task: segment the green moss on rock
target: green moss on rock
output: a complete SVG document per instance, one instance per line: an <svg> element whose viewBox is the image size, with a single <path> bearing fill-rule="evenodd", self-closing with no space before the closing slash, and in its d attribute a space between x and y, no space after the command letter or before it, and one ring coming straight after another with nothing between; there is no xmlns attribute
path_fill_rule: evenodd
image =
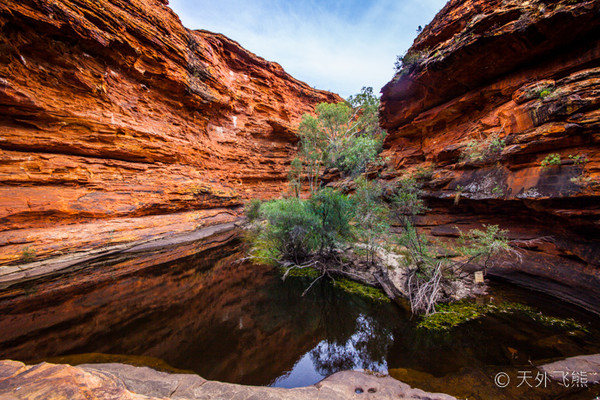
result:
<svg viewBox="0 0 600 400"><path fill-rule="evenodd" d="M378 289L361 284L357 282L346 279L339 279L335 281L335 286L351 294L357 295L368 298L375 301L382 302L390 302L390 299L386 296L384 292Z"/></svg>
<svg viewBox="0 0 600 400"><path fill-rule="evenodd" d="M466 322L491 314L504 314L508 313L513 314L521 313L535 321L547 326L562 329L575 329L587 332L586 327L580 323L570 318L565 319L545 315L529 306L517 303L505 302L498 304L479 304L468 301L461 301L456 303L436 305L436 313L423 318L417 325L418 328L433 331L448 331Z"/></svg>

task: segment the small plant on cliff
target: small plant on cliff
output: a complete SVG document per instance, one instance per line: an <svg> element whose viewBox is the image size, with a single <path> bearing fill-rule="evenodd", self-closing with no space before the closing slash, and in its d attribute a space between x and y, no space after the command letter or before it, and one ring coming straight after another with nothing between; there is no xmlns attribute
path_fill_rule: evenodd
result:
<svg viewBox="0 0 600 400"><path fill-rule="evenodd" d="M495 196L503 196L504 194L504 192L502 188L498 185L497 185L491 190L491 194Z"/></svg>
<svg viewBox="0 0 600 400"><path fill-rule="evenodd" d="M22 251L21 257L21 261L25 263L29 263L34 261L36 257L37 253L35 249L29 246L26 246Z"/></svg>
<svg viewBox="0 0 600 400"><path fill-rule="evenodd" d="M398 55L394 66L396 73L405 74L411 72L417 68L421 63L427 57L429 53L429 49L422 50L418 50L408 51L402 55Z"/></svg>
<svg viewBox="0 0 600 400"><path fill-rule="evenodd" d="M539 98L543 100L544 99L548 97L552 94L552 91L548 89L543 89L545 90L540 91L539 96Z"/></svg>
<svg viewBox="0 0 600 400"><path fill-rule="evenodd" d="M542 168L547 168L551 166L560 166L561 164L561 159L559 154L557 153L553 153L549 154L542 160L541 165Z"/></svg>
<svg viewBox="0 0 600 400"><path fill-rule="evenodd" d="M506 145L505 139L501 139L497 134L493 134L482 140L473 140L469 141L461 153L460 160L465 161L480 161L497 159Z"/></svg>
<svg viewBox="0 0 600 400"><path fill-rule="evenodd" d="M414 171L412 175L417 181L427 181L432 179L436 167L436 163L432 163L426 167L422 166L418 166Z"/></svg>
<svg viewBox="0 0 600 400"><path fill-rule="evenodd" d="M570 178L570 182L579 186L582 188L588 187L596 184L596 182L588 173L586 169L586 165L589 160L588 160L587 156L578 154L576 155L569 155L569 159L572 160L574 165L578 167L578 175Z"/></svg>
<svg viewBox="0 0 600 400"><path fill-rule="evenodd" d="M576 165L585 165L588 161L587 157L584 155L579 155L581 154L574 155L572 154L568 156L573 162Z"/></svg>

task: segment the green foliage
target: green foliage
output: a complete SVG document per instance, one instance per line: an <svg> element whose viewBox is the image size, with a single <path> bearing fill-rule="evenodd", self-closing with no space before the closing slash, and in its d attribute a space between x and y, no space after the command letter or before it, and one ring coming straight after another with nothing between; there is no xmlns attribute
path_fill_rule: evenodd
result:
<svg viewBox="0 0 600 400"><path fill-rule="evenodd" d="M317 218L317 224L315 228L316 237L319 244L319 251L326 250L330 252L334 250L336 244L347 241L352 236L350 223L354 214L354 208L350 199L339 191L331 188L326 188L317 192L310 198L308 202L313 213Z"/></svg>
<svg viewBox="0 0 600 400"><path fill-rule="evenodd" d="M473 140L469 141L461 153L460 159L463 161L481 161L491 159L496 159L500 154L506 145L506 141L495 134L493 134L482 140Z"/></svg>
<svg viewBox="0 0 600 400"><path fill-rule="evenodd" d="M497 196L502 196L504 193L503 189L499 186L497 185L491 190L492 195Z"/></svg>
<svg viewBox="0 0 600 400"><path fill-rule="evenodd" d="M596 182L593 178L589 176L584 174L580 174L580 175L570 178L570 182L579 186L584 187L590 186L595 184Z"/></svg>
<svg viewBox="0 0 600 400"><path fill-rule="evenodd" d="M36 250L30 246L26 246L22 251L21 257L21 261L27 263L32 262L36 259L37 254Z"/></svg>
<svg viewBox="0 0 600 400"><path fill-rule="evenodd" d="M344 146L340 152L339 158L336 166L347 173L353 175L359 173L364 172L368 164L374 161L382 149L382 140L369 137L365 135L360 135L352 140L348 140L346 146Z"/></svg>
<svg viewBox="0 0 600 400"><path fill-rule="evenodd" d="M561 159L559 154L557 153L552 153L548 155L542 160L541 164L542 168L546 168L552 166L560 166L561 164Z"/></svg>
<svg viewBox="0 0 600 400"><path fill-rule="evenodd" d="M245 207L244 212L249 221L253 221L259 218L260 216L260 209L262 202L261 200L257 199L251 199L250 201L245 204Z"/></svg>
<svg viewBox="0 0 600 400"><path fill-rule="evenodd" d="M543 99L547 97L552 94L552 91L548 89L543 89L545 90L540 91L539 95L540 99Z"/></svg>
<svg viewBox="0 0 600 400"><path fill-rule="evenodd" d="M361 284L357 282L346 279L339 279L335 281L335 285L341 289L349 293L361 296L379 302L390 302L390 300L381 290Z"/></svg>
<svg viewBox="0 0 600 400"><path fill-rule="evenodd" d="M382 200L383 189L380 183L372 181L369 181L362 177L355 181L357 186L353 198L352 197L355 207L355 227L356 237L365 249L366 261L371 263L375 263L375 255L379 241L386 236L390 229L389 220L389 210Z"/></svg>
<svg viewBox="0 0 600 400"><path fill-rule="evenodd" d="M427 239L424 235L419 234L414 226L407 217L405 219L402 234L398 237L397 242L401 246L406 247L409 265L416 267L416 274L419 279L428 280L433 276L438 261L436 256L433 253L430 245Z"/></svg>
<svg viewBox="0 0 600 400"><path fill-rule="evenodd" d="M316 279L321 275L320 272L313 268L308 267L302 268L293 268L287 271L287 269L282 267L281 270L282 275L287 272L287 277L300 278L305 278Z"/></svg>
<svg viewBox="0 0 600 400"><path fill-rule="evenodd" d="M412 175L414 179L418 181L423 180L427 181L432 179L436 166L434 163L433 163L426 167L420 166L416 168Z"/></svg>
<svg viewBox="0 0 600 400"><path fill-rule="evenodd" d="M413 177L408 177L400 180L392 198L392 205L394 210L398 215L405 216L413 216L422 213L426 210L425 204L422 198L422 193L421 184Z"/></svg>
<svg viewBox="0 0 600 400"><path fill-rule="evenodd" d="M500 153L506 145L506 141L505 140L500 138L496 135L491 135L488 139L488 143L487 147L489 153Z"/></svg>
<svg viewBox="0 0 600 400"><path fill-rule="evenodd" d="M588 161L587 157L583 155L578 155L580 154L574 155L572 154L568 156L574 163L576 165L585 165Z"/></svg>
<svg viewBox="0 0 600 400"><path fill-rule="evenodd" d="M318 217L314 213L308 202L295 198L266 201L261 207L260 212L267 221L254 241L253 253L258 257L277 259L285 258L299 263L320 245L315 236L319 223Z"/></svg>
<svg viewBox="0 0 600 400"><path fill-rule="evenodd" d="M583 325L572 319L558 318L545 315L529 306L518 303L505 302L498 304L487 303L485 304L479 304L468 301L462 301L449 304L437 304L435 313L423 318L417 326L420 329L435 331L448 331L459 325L471 320L477 319L489 314L520 314L525 315L531 319L546 326L562 329L576 329L586 332L587 328Z"/></svg>
<svg viewBox="0 0 600 400"><path fill-rule="evenodd" d="M402 74L411 72L429 55L429 49L417 51L408 51L404 54L402 56L398 55L394 66L396 73L402 73Z"/></svg>
<svg viewBox="0 0 600 400"><path fill-rule="evenodd" d="M315 109L316 117L309 114L304 114L298 129L298 134L300 138L300 150L299 155L306 174L311 192L316 192L320 186L320 177L324 168L337 168L349 175L353 175L364 171L369 163L374 162L381 150L385 132L379 127L378 118L379 99L373 95L372 88L364 87L359 94L349 97L348 101L335 104L323 103L318 104Z"/></svg>
<svg viewBox="0 0 600 400"><path fill-rule="evenodd" d="M273 200L262 204L259 215L265 219L258 228L258 232L250 239L253 245L252 253L257 258L277 260L289 260L299 264L312 254L330 252L339 244L349 240L352 236L352 229L350 224L353 214L353 206L349 197L329 187L316 193L308 201L296 198Z"/></svg>
<svg viewBox="0 0 600 400"><path fill-rule="evenodd" d="M373 138L382 140L386 133L379 125L379 108L380 102L379 98L374 95L372 87L363 87L360 93L349 97L348 102L354 111L359 113L354 129L361 134Z"/></svg>
<svg viewBox="0 0 600 400"><path fill-rule="evenodd" d="M301 160L296 156L292 161L290 165L290 169L288 173L288 179L290 187L291 194L296 197L299 197L302 186L302 179L303 165Z"/></svg>
<svg viewBox="0 0 600 400"><path fill-rule="evenodd" d="M496 225L483 225L485 230L474 229L467 232L468 233L460 232L459 243L463 244L458 248L459 252L468 257L470 262L475 262L479 261L486 269L492 257L504 252L510 252L512 251L508 242L507 234L508 230L502 230Z"/></svg>

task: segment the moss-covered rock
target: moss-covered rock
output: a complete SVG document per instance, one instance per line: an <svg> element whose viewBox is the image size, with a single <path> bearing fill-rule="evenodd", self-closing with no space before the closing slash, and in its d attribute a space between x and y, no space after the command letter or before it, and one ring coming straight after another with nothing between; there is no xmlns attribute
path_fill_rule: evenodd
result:
<svg viewBox="0 0 600 400"><path fill-rule="evenodd" d="M528 317L535 321L547 326L563 329L574 329L587 331L586 327L580 323L570 318L564 319L545 315L531 307L520 303L504 302L497 304L490 303L484 304L478 304L471 301L461 301L456 303L436 305L436 313L423 318L417 325L418 328L433 331L448 331L468 321L476 319L492 314L504 314L508 313L515 314L519 313Z"/></svg>

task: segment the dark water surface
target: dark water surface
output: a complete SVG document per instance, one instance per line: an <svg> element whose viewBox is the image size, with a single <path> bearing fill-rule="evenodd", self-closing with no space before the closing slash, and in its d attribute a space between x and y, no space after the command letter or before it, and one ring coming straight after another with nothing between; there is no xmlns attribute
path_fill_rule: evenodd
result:
<svg viewBox="0 0 600 400"><path fill-rule="evenodd" d="M304 298L300 296L310 281L294 277L282 282L277 272L271 267L236 261L242 257L240 243L234 243L173 261L165 261L168 257L149 254L133 255L126 259L101 260L71 274L36 284L26 284L0 292L0 357L29 362L45 360L75 364L90 362L124 362L166 370L194 372L208 379L247 384L292 387L310 385L339 370L361 369L388 373L412 385L431 391L442 391L468 398L593 399L596 389L534 388L516 387L516 381L507 388L497 388L493 379L497 372L506 372L515 379L521 370L537 371L530 365L575 355L600 353L598 318L545 296L497 284L492 289L495 300L504 299L530 304L554 315L575 318L589 325L588 332L550 328L521 315L491 316L465 324L448 334L427 334L415 328L416 322L407 311L393 304L376 303L340 290L326 282L314 286Z"/></svg>

